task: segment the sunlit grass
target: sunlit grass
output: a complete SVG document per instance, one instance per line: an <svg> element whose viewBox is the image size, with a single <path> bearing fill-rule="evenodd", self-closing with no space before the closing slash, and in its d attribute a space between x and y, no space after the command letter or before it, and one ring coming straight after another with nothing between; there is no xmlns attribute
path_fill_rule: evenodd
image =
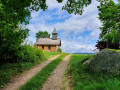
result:
<svg viewBox="0 0 120 90"><path fill-rule="evenodd" d="M50 63L44 68L36 75L32 78L24 85L19 89L21 90L37 90L41 88L42 88L42 86L49 76L50 74L62 60L63 59L65 55L62 55L60 56L56 59Z"/></svg>
<svg viewBox="0 0 120 90"><path fill-rule="evenodd" d="M114 49L106 49L108 50L120 52L120 50Z"/></svg>
<svg viewBox="0 0 120 90"><path fill-rule="evenodd" d="M45 56L46 60L47 59L58 54L61 54L58 52L44 52Z"/></svg>
<svg viewBox="0 0 120 90"><path fill-rule="evenodd" d="M120 80L119 76L115 75L108 74L101 72L95 72L89 68L89 67L82 64L81 61L88 57L87 55L73 55L71 58L70 65L70 69L69 71L72 76L72 84L73 84L72 86L73 90L120 90Z"/></svg>
<svg viewBox="0 0 120 90"><path fill-rule="evenodd" d="M9 80L11 80L13 76L20 74L21 74L26 70L28 70L33 67L37 64L38 64L50 58L51 57L56 55L60 53L54 52L44 52L45 57L46 58L41 60L37 60L33 63L34 62L26 62L12 63L7 63L3 65L0 65L0 88L1 88L9 82L11 81ZM32 57L31 59L33 59Z"/></svg>

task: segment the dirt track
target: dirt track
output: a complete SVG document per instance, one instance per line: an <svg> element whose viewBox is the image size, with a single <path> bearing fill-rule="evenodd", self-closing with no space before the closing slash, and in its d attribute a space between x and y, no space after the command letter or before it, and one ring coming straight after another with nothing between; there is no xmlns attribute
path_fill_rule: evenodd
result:
<svg viewBox="0 0 120 90"><path fill-rule="evenodd" d="M59 56L60 55L57 55L53 57L48 60L47 60L44 62L36 66L27 72L25 73L21 76L13 78L10 83L9 83L1 90L17 90L18 89L23 85L31 78L35 75L43 68L48 64Z"/></svg>
<svg viewBox="0 0 120 90"><path fill-rule="evenodd" d="M63 86L63 82L64 76L68 63L70 59L70 56L72 55L67 55L69 56L66 56L63 60L56 68L51 74L48 79L43 86L42 90L61 90ZM71 90L69 88L66 90Z"/></svg>

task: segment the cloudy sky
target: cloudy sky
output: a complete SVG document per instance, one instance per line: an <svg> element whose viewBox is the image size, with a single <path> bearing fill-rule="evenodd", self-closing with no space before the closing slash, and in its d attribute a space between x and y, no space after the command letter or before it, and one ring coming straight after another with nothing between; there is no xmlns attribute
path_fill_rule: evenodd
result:
<svg viewBox="0 0 120 90"><path fill-rule="evenodd" d="M63 10L62 11L62 6L65 4L65 0L63 0L64 2L62 3L57 3L57 1L55 0L47 0L48 9L45 11L40 10L37 12L32 12L32 20L31 18L30 23L27 27L32 31L28 32L30 33L29 40L35 43L36 40L35 35L39 30L43 31L47 31L51 34L54 28L55 27L58 33L58 37L61 38L62 44L61 49L62 47L63 52L76 53L94 53L95 46L97 39L98 41L100 30L98 29L101 25L101 24L97 17L98 17L97 13L98 15L97 5L99 5L99 3L94 0L93 0L92 4L85 8L84 7L84 11L83 15L80 16L80 15L69 14L67 11Z"/></svg>

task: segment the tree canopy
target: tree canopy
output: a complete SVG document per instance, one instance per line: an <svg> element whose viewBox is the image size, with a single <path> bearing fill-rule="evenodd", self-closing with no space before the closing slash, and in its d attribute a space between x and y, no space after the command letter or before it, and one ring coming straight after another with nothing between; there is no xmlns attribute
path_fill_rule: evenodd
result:
<svg viewBox="0 0 120 90"><path fill-rule="evenodd" d="M105 4L106 5L102 5L98 6L99 13L98 16L99 14L99 19L102 23L102 27L100 27L101 32L100 35L100 39L101 39L108 42L109 43L119 43L120 41L120 4L116 4L111 0L110 1Z"/></svg>
<svg viewBox="0 0 120 90"><path fill-rule="evenodd" d="M46 31L38 31L40 32L36 33L36 37L37 39L40 38L50 38L50 34Z"/></svg>
<svg viewBox="0 0 120 90"><path fill-rule="evenodd" d="M17 25L20 24L25 24L23 25L29 24L29 20L31 19L31 12L34 11L38 11L40 9L44 11L49 7L46 4L46 0L0 0L0 60L6 60L11 59L9 60L14 60L13 58L17 57L21 55L22 57L23 53L24 52L17 52L21 50L21 44L28 35L28 31L30 30L26 29L22 28L22 29ZM64 5L62 9L67 11L71 14L72 13L81 15L83 13L84 9L84 7L86 7L92 3L92 0L67 0L66 4ZM100 6L99 11L102 11L102 7L103 8L108 6L104 6L109 0L96 0L101 3L101 8ZM57 0L60 4L63 0ZM116 26L115 28L118 28L116 23L115 27ZM117 12L116 8L120 6L116 6L115 11L116 10ZM102 16L101 19L100 17L101 21L102 21ZM111 8L110 8L111 10L113 9ZM113 22L115 21L113 20L112 20ZM120 17L119 14L118 16ZM114 32L117 30L113 31ZM48 36L50 37L49 34ZM106 8L105 10L107 10ZM112 13L114 13L113 11ZM111 22L110 24L112 24ZM104 21L104 18L103 19Z"/></svg>
<svg viewBox="0 0 120 90"><path fill-rule="evenodd" d="M11 22L15 23L19 21L19 22L23 23L24 21L26 24L29 23L29 19L32 17L30 17L31 11L36 10L34 11L38 11L40 9L45 10L49 7L46 4L46 0L0 0L0 16L3 18L0 18L0 21L4 21L3 20L7 22ZM67 10L71 15L71 13L78 14L82 14L84 7L89 6L87 5L91 4L92 0L68 0L65 5L64 5L62 9L65 10ZM96 0L99 2L104 3L110 0ZM60 4L63 0L57 0Z"/></svg>
<svg viewBox="0 0 120 90"><path fill-rule="evenodd" d="M99 19L102 23L102 25L99 29L101 30L100 37L99 36L100 40L99 42L98 40L96 47L100 50L104 49L104 48L119 49L120 35L120 3L116 4L111 0L110 1L103 5L101 4L102 5L98 6L99 14L98 12L99 17L98 17Z"/></svg>

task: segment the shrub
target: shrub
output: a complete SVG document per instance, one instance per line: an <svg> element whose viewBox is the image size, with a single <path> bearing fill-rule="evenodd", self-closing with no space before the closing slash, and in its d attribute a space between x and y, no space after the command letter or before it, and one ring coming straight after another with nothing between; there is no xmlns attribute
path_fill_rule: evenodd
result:
<svg viewBox="0 0 120 90"><path fill-rule="evenodd" d="M13 57L16 59L13 64L12 62L9 63L5 63L4 61L4 64L1 64L0 62L0 88L1 88L7 83L11 80L14 75L21 73L28 69L29 69L35 65L43 61L44 59L45 61L45 57L44 54L42 50L36 49L36 48L26 44L27 45L21 45L21 48L19 49L19 53L18 53L15 55L19 57Z"/></svg>
<svg viewBox="0 0 120 90"><path fill-rule="evenodd" d="M36 48L26 44L27 45L22 46L21 51L20 50L21 54L20 52L18 59L20 63L21 61L24 62L34 62L32 63L37 62L38 62L45 59L45 58L44 54L42 50L36 49Z"/></svg>
<svg viewBox="0 0 120 90"><path fill-rule="evenodd" d="M6 25L6 28L1 27L0 30L0 62L2 63L6 63L10 62L10 63L14 62L18 62L18 58L17 60L19 53L20 55L21 46L21 42L22 44L25 39L26 38L27 38L29 30L28 29L24 29L20 27L21 28L15 27L17 28L12 28L16 26L9 24L11 25Z"/></svg>
<svg viewBox="0 0 120 90"><path fill-rule="evenodd" d="M105 41L97 41L96 48L97 46L97 49L101 50L106 48L115 49L119 49L119 44L117 43L109 43Z"/></svg>
<svg viewBox="0 0 120 90"><path fill-rule="evenodd" d="M59 48L58 47L57 52L61 52L60 53L63 51L61 50L63 49Z"/></svg>

